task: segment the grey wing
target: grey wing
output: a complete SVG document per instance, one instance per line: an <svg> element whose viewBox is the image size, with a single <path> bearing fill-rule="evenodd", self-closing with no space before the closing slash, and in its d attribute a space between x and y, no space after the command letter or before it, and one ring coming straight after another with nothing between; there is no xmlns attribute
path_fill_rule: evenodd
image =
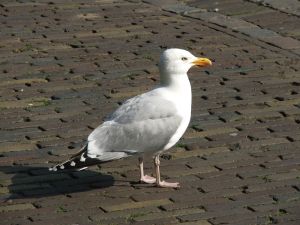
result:
<svg viewBox="0 0 300 225"><path fill-rule="evenodd" d="M100 158L104 160L108 160L126 157L131 154L136 153L160 151L169 141L178 128L182 120L182 117L178 115L175 105L171 102L156 95L146 95L144 94L131 99L127 101L111 115L110 119L95 129L88 137L88 156L92 158Z"/></svg>
<svg viewBox="0 0 300 225"><path fill-rule="evenodd" d="M140 121L144 120L164 118L169 117L176 116L177 109L173 103L163 98L155 93L150 92L134 97L128 100L113 113L112 113L108 119L108 121L114 121L123 124L127 124L136 121Z"/></svg>

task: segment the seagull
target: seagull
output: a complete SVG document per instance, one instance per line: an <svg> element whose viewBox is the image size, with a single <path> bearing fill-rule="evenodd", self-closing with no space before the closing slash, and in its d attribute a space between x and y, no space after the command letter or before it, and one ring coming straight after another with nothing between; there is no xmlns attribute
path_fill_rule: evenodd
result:
<svg viewBox="0 0 300 225"><path fill-rule="evenodd" d="M173 183L161 180L160 171L160 155L165 151L169 149L177 143L187 129L191 116L192 95L190 82L187 75L188 70L193 66L203 67L213 65L209 59L196 57L188 51L182 49L172 48L164 51L161 55L159 63L160 81L160 85L148 92L136 96L126 101L89 135L86 143L80 151L68 160L49 169L53 171L68 169L76 169L80 170L84 169L88 166L119 159L135 155L139 155L140 182L151 184L155 184L159 187L164 187L179 188L179 182ZM154 156L155 177L144 174L143 157L144 153L152 153Z"/></svg>

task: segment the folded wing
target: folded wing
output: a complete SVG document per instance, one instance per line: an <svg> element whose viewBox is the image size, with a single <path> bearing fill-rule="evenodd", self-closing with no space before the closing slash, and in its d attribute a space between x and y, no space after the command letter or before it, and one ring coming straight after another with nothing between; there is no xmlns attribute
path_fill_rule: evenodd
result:
<svg viewBox="0 0 300 225"><path fill-rule="evenodd" d="M178 115L175 105L158 94L152 92L148 92L128 100L110 116L108 120L98 127L89 135L88 140L87 157L96 158L102 161L106 161L125 157L132 154L139 153L160 151L167 144L178 128L182 120L181 116Z"/></svg>

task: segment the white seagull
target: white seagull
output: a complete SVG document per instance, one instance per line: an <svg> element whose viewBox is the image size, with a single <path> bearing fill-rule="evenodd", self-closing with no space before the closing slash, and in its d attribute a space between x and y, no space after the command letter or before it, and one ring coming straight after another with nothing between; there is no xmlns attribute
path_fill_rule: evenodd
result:
<svg viewBox="0 0 300 225"><path fill-rule="evenodd" d="M161 153L169 149L177 143L184 133L188 126L191 115L191 104L192 100L191 87L187 74L188 70L193 66L203 67L213 65L209 59L196 57L186 50L172 48L164 51L161 56L159 64L160 80L160 85L154 89L150 91L132 98L124 102L116 111L112 113L108 119L94 130L88 137L87 142L81 150L67 161L49 169L53 171L68 169L83 169L88 166L109 161L123 158L137 154L139 155L140 181L146 183L155 184L160 187L170 187L175 188L179 187L179 183L172 183L161 180L160 173L160 162L159 158ZM143 160L143 154L148 152L153 153L156 178L148 175L144 175Z"/></svg>

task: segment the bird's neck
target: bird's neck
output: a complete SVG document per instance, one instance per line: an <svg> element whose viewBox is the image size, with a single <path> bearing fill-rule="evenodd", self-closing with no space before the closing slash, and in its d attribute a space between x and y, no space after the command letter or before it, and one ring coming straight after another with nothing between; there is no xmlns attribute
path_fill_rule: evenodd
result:
<svg viewBox="0 0 300 225"><path fill-rule="evenodd" d="M191 110L192 96L191 87L187 74L177 75L172 74L174 75L170 76L162 76L163 79L161 81L161 87L166 91L164 96L168 98L172 102L176 105L177 109L179 115L181 115L185 118L187 122L187 124L190 119Z"/></svg>
<svg viewBox="0 0 300 225"><path fill-rule="evenodd" d="M177 75L167 76L161 76L161 86L166 87L177 92L178 93L184 92L185 93L191 92L191 87L187 74L175 74Z"/></svg>

